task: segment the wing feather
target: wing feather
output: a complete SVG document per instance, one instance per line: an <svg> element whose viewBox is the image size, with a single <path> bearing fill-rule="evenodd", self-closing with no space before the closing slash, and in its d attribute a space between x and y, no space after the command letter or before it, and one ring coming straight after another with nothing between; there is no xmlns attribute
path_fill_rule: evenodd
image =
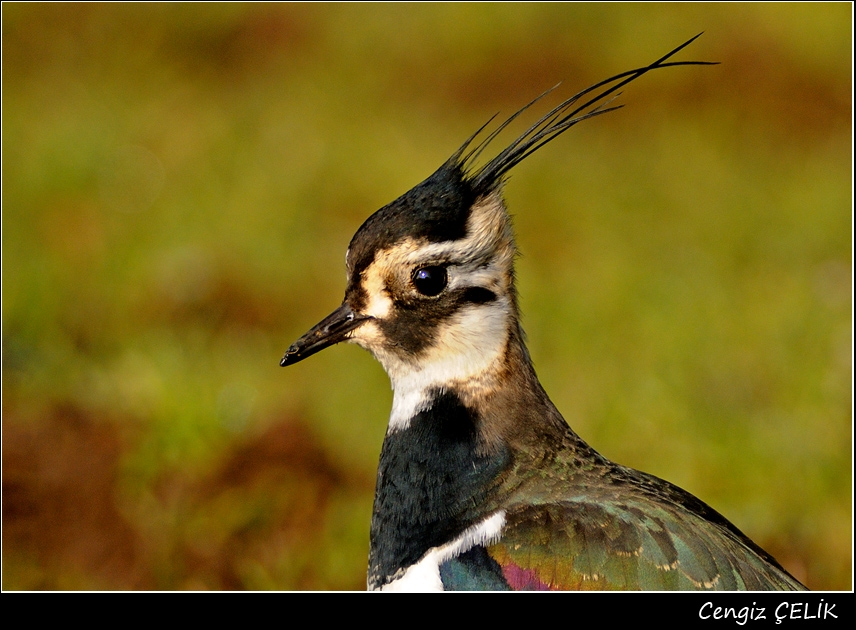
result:
<svg viewBox="0 0 856 630"><path fill-rule="evenodd" d="M633 497L617 502L604 501L602 497L596 503L579 500L526 506L508 512L506 528L501 539L487 548L488 555L496 560L509 587L521 590L738 590L802 589L802 585L785 572L761 557L730 528L703 518L677 505L652 504Z"/></svg>

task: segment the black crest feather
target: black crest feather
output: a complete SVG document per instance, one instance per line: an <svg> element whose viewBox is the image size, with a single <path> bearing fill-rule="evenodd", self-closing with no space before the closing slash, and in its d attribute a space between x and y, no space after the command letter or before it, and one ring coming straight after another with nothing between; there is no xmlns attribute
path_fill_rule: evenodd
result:
<svg viewBox="0 0 856 630"><path fill-rule="evenodd" d="M455 240L464 236L472 204L480 197L495 191L510 170L525 158L581 121L620 108L612 103L619 93L620 88L652 70L681 65L714 65L712 61L667 61L699 37L700 33L649 65L620 73L582 90L555 107L481 168L471 168L477 158L510 123L556 88L551 88L513 114L474 146L474 141L496 117L496 114L471 136L441 167L425 180L369 217L351 240L349 258L352 271L358 276L372 261L376 251L389 247L407 237L436 242Z"/></svg>
<svg viewBox="0 0 856 630"><path fill-rule="evenodd" d="M465 142L446 164L466 172L466 179L477 196L491 191L496 188L511 169L527 157L578 123L592 117L618 109L624 105L611 105L622 87L652 70L669 67L688 65L716 65L717 62L689 61L667 61L699 37L700 33L647 66L626 71L599 82L573 95L546 114L484 166L471 171L471 165L491 142L516 118L559 86L551 88L517 111L475 146L468 151L469 147L496 116L493 117Z"/></svg>

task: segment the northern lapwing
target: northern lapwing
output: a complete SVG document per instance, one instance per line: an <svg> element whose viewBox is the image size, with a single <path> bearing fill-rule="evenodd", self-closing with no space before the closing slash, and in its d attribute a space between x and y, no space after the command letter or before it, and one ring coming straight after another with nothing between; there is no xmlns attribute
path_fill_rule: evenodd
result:
<svg viewBox="0 0 856 630"><path fill-rule="evenodd" d="M354 342L371 352L388 374L395 394L380 458L370 536L368 587L374 590L548 589L735 590L805 589L779 563L718 512L688 492L660 478L614 463L593 449L569 427L538 381L521 329L514 274L516 247L502 188L510 170L529 155L583 120L617 109L611 100L621 87L652 70L706 62L669 61L695 37L648 66L626 71L579 92L552 110L483 166L474 165L481 153L509 123L539 100L531 102L477 142L487 125L474 134L430 177L370 216L356 232L347 251L347 286L343 303L289 348L280 363L289 366L337 342Z"/></svg>

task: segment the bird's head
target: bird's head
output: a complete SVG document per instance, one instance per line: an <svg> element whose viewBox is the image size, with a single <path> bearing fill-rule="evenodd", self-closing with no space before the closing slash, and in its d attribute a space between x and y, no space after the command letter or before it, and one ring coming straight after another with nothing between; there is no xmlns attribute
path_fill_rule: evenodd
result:
<svg viewBox="0 0 856 630"><path fill-rule="evenodd" d="M501 179L496 178L487 185L479 183L467 167L460 150L426 180L370 216L352 238L347 254L348 285L342 305L292 346L283 359L283 364L294 363L329 345L345 340L357 343L373 353L393 380L432 366L448 379L457 372L471 372L493 360L505 343L510 325L516 322L513 271L515 248L511 223L501 195Z"/></svg>
<svg viewBox="0 0 856 630"><path fill-rule="evenodd" d="M286 352L280 365L291 365L330 345L343 341L354 342L369 350L383 365L395 386L416 378L421 388L431 386L446 387L458 382L478 380L502 355L510 337L519 333L514 281L515 246L511 223L502 195L502 186L509 171L524 158L580 121L619 108L611 103L622 86L653 69L706 62L668 62L669 58L691 43L695 37L648 66L621 73L584 90L555 107L486 164L477 168L472 165L482 152L506 126L550 91L532 101L476 143L487 124L477 131L430 177L370 216L354 235L347 253L348 284L342 305L298 340Z"/></svg>

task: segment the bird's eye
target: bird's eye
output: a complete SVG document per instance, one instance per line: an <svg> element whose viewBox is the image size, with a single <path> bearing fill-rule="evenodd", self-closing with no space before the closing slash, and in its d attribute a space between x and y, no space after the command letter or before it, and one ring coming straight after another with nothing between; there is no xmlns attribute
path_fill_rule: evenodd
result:
<svg viewBox="0 0 856 630"><path fill-rule="evenodd" d="M412 279L413 284L417 291L425 296L432 297L438 295L444 290L448 283L448 279L446 267L437 265L433 265L419 268L413 272Z"/></svg>

